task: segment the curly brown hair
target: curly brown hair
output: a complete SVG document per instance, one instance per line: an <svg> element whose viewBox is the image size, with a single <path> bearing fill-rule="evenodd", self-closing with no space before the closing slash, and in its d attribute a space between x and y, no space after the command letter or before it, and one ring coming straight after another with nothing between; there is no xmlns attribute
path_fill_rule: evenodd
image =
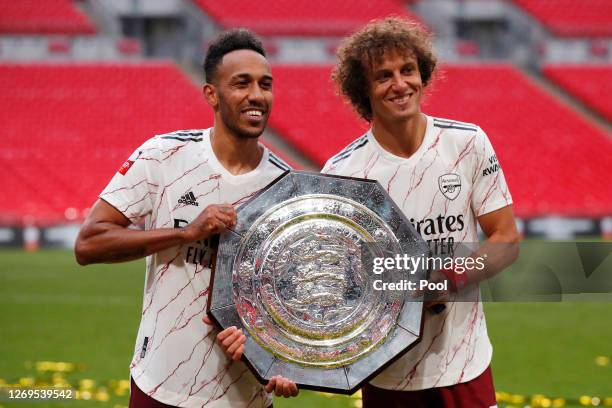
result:
<svg viewBox="0 0 612 408"><path fill-rule="evenodd" d="M418 23L399 17L388 17L381 20L374 20L344 40L337 51L339 61L332 73L332 77L342 93L351 103L359 115L369 122L372 120L372 111L368 94L368 71L374 63L381 61L386 53L395 51L403 54L408 52L415 53L422 81L425 86L430 82L437 63L437 59L432 50L431 35Z"/></svg>

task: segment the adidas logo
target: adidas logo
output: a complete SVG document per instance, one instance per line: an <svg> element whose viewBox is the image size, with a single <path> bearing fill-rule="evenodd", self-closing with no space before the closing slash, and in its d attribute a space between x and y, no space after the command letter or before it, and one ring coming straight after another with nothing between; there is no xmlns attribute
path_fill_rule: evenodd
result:
<svg viewBox="0 0 612 408"><path fill-rule="evenodd" d="M181 197L178 201L178 203L188 205L192 205L197 206L199 205L197 201L196 202L196 198L193 193L194 192L189 192Z"/></svg>

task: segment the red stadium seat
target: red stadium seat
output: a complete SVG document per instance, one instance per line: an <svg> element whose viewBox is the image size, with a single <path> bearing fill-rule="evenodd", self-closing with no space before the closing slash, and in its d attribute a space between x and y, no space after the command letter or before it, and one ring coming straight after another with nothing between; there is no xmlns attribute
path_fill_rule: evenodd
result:
<svg viewBox="0 0 612 408"><path fill-rule="evenodd" d="M609 47L606 40L601 41L597 40L590 43L589 49L591 56L595 57L596 58L607 58L609 54Z"/></svg>
<svg viewBox="0 0 612 408"><path fill-rule="evenodd" d="M458 55L462 57L477 57L480 53L480 49L478 43L474 41L464 41L457 42L456 48Z"/></svg>
<svg viewBox="0 0 612 408"><path fill-rule="evenodd" d="M358 28L372 19L393 15L402 15L418 21L417 17L411 14L406 6L399 0L379 0L374 2L369 0L355 0L348 2L321 0L280 0L264 2L256 2L245 0L193 0L201 9L214 20L225 28L246 27L262 35L294 35L317 36L342 36Z"/></svg>
<svg viewBox="0 0 612 408"><path fill-rule="evenodd" d="M556 35L567 37L608 37L612 36L612 1L606 0L514 0L514 2L536 18L540 22Z"/></svg>
<svg viewBox="0 0 612 408"><path fill-rule="evenodd" d="M71 44L69 38L50 38L47 44L48 50L51 54L67 54L70 50Z"/></svg>
<svg viewBox="0 0 612 408"><path fill-rule="evenodd" d="M515 210L520 217L532 217L546 215L577 216L600 216L612 213L612 189L608 188L610 171L607 163L599 158L612 156L612 142L608 136L576 114L511 66L501 64L480 66L444 66L442 79L434 82L425 101L424 111L432 115L476 123L486 131L493 143L503 166L515 201ZM362 133L367 127L334 92L330 79L331 66L275 66L275 105L270 124L298 149L320 164Z"/></svg>
<svg viewBox="0 0 612 408"><path fill-rule="evenodd" d="M608 96L612 93L612 65L581 65L559 64L550 64L543 68L544 74L550 79L565 89L584 103L610 121L612 121L612 102Z"/></svg>
<svg viewBox="0 0 612 408"><path fill-rule="evenodd" d="M92 34L96 31L94 25L87 15L73 5L74 1L68 0L0 0L0 33L21 34Z"/></svg>
<svg viewBox="0 0 612 408"><path fill-rule="evenodd" d="M119 52L124 55L139 55L141 52L141 45L140 41L136 39L126 38L122 38L117 41L116 45Z"/></svg>

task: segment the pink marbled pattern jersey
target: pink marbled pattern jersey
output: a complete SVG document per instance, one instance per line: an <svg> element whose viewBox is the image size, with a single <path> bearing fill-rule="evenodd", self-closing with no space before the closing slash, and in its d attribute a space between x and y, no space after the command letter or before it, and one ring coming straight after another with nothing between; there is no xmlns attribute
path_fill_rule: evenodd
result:
<svg viewBox="0 0 612 408"><path fill-rule="evenodd" d="M161 402L179 407L266 407L272 400L244 363L230 361L215 342L217 330L201 322L206 308L210 279L211 252L207 239L161 251L146 258L146 278L141 321L131 367L131 374L139 388ZM266 148L258 167L249 173L237 176L231 174L218 162L211 148L209 129L180 131L156 136L144 143L120 169L100 196L134 222L143 218L147 229L184 227L210 204L231 203L237 207L287 170L288 166Z"/></svg>
<svg viewBox="0 0 612 408"><path fill-rule="evenodd" d="M511 204L512 200L502 172L492 147L485 133L476 125L428 116L425 137L419 149L409 158L398 157L383 149L370 131L356 140L327 162L323 169L324 173L378 180L422 236L440 253L448 242L478 242L477 217ZM426 313L422 341L414 348L370 382L377 387L398 390L416 390L455 384L471 380L483 372L490 363L492 352L478 290L466 296L475 300L449 303L445 312L439 315Z"/></svg>

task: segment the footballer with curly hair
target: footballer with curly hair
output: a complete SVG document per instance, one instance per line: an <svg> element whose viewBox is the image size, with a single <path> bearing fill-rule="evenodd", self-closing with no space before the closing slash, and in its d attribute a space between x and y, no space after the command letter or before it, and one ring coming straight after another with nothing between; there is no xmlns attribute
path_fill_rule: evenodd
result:
<svg viewBox="0 0 612 408"><path fill-rule="evenodd" d="M496 405L490 362L492 354L477 283L493 272L513 262L517 255L519 235L515 225L511 197L500 166L490 166L498 161L488 137L478 125L430 116L421 111L421 104L426 87L431 84L437 64L429 33L418 24L398 17L392 17L372 22L346 39L338 50L338 62L332 75L340 91L357 113L371 125L369 130L327 161L323 173L379 180L405 214L417 231L437 251L443 251L456 243L478 243L477 223L488 239L473 255L493 252L494 245L509 244L507 252L482 270L471 269L464 273L452 270L432 271L429 280L450 282L449 293L443 294L449 302L431 301L426 303L421 342L377 376L362 389L364 407L490 407ZM470 301L456 301L458 292L468 293Z"/></svg>

